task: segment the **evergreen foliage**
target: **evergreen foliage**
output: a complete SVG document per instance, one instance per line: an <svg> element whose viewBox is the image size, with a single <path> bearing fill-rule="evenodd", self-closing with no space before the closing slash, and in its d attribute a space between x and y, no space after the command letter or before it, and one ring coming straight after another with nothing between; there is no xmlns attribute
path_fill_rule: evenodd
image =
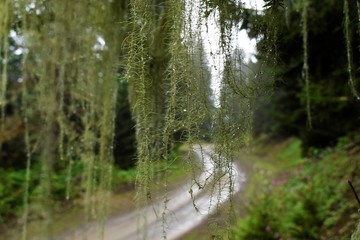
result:
<svg viewBox="0 0 360 240"><path fill-rule="evenodd" d="M135 122L133 121L129 103L128 100L128 94L127 90L128 84L124 79L121 79L119 84L117 96L116 109L115 123L114 144L114 148L113 152L114 158L114 164L119 167L124 169L128 169L134 167L136 163L136 158L135 160L136 152L135 127Z"/></svg>
<svg viewBox="0 0 360 240"><path fill-rule="evenodd" d="M302 139L304 155L308 153L308 149L312 147L323 147L336 142L337 138L349 132L358 130L358 118L353 116L359 114L358 102L356 98L356 84L358 77L358 53L356 45L358 38L356 34L357 28L357 14L355 1L349 2L351 11L344 11L344 1L335 1L329 0L322 4L317 1L289 1L286 8L278 8L276 15L276 29L268 19L274 16L274 11L265 11L264 15L258 15L254 12L246 12L243 27L249 29L251 35L261 37L258 47L260 61L266 62L272 69L275 81L273 97L268 110L268 115L271 120L270 132L278 136L297 136ZM272 40L268 38L268 30L277 31L277 35L269 36ZM351 78L348 84L343 80ZM307 128L311 123L312 129ZM269 59L276 59L276 61L269 61ZM268 42L273 41L275 46Z"/></svg>

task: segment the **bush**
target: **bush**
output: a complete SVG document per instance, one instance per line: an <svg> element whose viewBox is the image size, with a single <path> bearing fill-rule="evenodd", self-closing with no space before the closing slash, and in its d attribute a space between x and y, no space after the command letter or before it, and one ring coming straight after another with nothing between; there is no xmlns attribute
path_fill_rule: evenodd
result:
<svg viewBox="0 0 360 240"><path fill-rule="evenodd" d="M293 152L294 144L288 144L278 156L288 156L281 161L287 161L286 166L293 166L287 172L286 176L292 176L280 182L273 181L272 184L262 187L265 189L260 196L254 196L257 200L250 206L248 215L245 219L241 220L234 231L237 239L301 239L312 240L321 239L328 237L345 237L350 238L351 227L342 228L342 232L331 229L339 229L339 222L345 213L353 211L354 204L348 201L346 194L349 193L347 183L347 179L351 177L356 170L358 164L351 162L351 157L347 155L343 146L332 149L325 150L321 150L319 155L317 155L317 159L305 161L305 164L293 165L297 156L292 157L287 154L290 150ZM300 149L300 144L295 144Z"/></svg>

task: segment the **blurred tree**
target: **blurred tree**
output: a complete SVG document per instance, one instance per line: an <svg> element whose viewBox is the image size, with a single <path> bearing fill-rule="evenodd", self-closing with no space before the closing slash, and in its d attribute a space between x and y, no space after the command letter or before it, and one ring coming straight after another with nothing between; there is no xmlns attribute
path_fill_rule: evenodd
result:
<svg viewBox="0 0 360 240"><path fill-rule="evenodd" d="M130 168L135 166L136 160L136 151L135 128L135 122L133 121L128 100L128 96L127 89L128 83L124 80L120 80L117 97L117 101L115 122L114 145L114 160L115 165L121 168L126 169Z"/></svg>
<svg viewBox="0 0 360 240"><path fill-rule="evenodd" d="M276 135L286 137L295 135L302 139L304 155L310 147L323 147L335 143L337 138L343 135L359 129L360 117L359 101L353 96L352 90L347 83L348 76L347 53L345 41L344 10L343 11L344 1L328 0L324 2L310 1L268 1L264 14L258 14L252 10L244 10L244 20L242 28L250 30L250 36L257 37L261 39L257 46L259 52L258 57L260 61L271 67L275 79L273 99L266 114L273 120L267 123L272 125L264 129L272 128L270 132ZM359 38L357 32L357 14L356 1L350 1L350 24L352 61L355 81L359 76L359 53L357 49ZM307 47L308 51L310 108L312 120L312 129L308 128L306 105L307 99L306 86L303 69L304 63L304 48L303 35L306 31L308 35ZM308 3L307 16L307 29L304 28L303 7ZM273 13L275 7L277 12Z"/></svg>
<svg viewBox="0 0 360 240"><path fill-rule="evenodd" d="M0 160L0 166L4 168L22 168L26 165L24 160L26 155L25 151L24 136L24 125L22 120L20 107L21 105L21 98L22 70L21 65L22 57L19 51L21 50L19 44L15 41L15 37L9 37L8 54L7 52L8 57L7 76L8 79L7 84L7 91L5 95L6 101L4 107L4 118L0 122ZM2 50L0 54L0 72L3 72L4 68L4 50ZM15 32L13 29L12 31L13 35Z"/></svg>

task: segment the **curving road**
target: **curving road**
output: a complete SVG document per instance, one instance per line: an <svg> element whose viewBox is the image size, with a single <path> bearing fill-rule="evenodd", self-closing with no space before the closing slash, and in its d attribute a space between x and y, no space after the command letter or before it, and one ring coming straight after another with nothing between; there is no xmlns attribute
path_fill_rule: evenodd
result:
<svg viewBox="0 0 360 240"><path fill-rule="evenodd" d="M245 175L236 164L232 163L227 167L225 161L213 152L213 148L208 145L206 146L195 146L193 150L201 162L202 172L197 178L175 190L168 193L166 208L163 200L152 206L128 214L115 217L108 220L105 224L105 240L114 240L163 239L166 234L166 239L173 240L177 239L197 226L201 224L208 215L215 211L218 206L230 198L230 188L234 194L239 191L245 180ZM67 234L59 239L70 240L94 240L98 239L98 230L96 224L90 224L85 228L79 229Z"/></svg>

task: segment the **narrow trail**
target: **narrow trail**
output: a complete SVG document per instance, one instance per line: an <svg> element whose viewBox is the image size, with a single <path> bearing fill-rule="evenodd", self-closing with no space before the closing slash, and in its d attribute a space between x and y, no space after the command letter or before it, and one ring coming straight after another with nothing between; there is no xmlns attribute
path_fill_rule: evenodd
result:
<svg viewBox="0 0 360 240"><path fill-rule="evenodd" d="M108 219L105 224L105 240L115 240L162 239L166 234L166 239L170 240L174 240L179 238L199 225L223 203L229 199L230 195L230 189L232 189L233 194L237 193L240 189L245 181L245 175L235 163L228 167L224 166L218 167L218 165L225 163L213 151L212 147L208 145L203 147L195 146L193 150L201 162L202 168L201 174L195 179L168 193L166 208L163 200L153 205L140 210ZM98 226L94 223L66 234L58 239L69 240L94 240L98 239Z"/></svg>

